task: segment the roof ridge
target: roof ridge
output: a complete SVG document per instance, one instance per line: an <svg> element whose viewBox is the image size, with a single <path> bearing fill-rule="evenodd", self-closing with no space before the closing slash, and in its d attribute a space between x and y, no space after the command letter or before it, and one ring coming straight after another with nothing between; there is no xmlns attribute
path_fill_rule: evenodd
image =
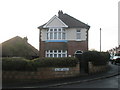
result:
<svg viewBox="0 0 120 90"><path fill-rule="evenodd" d="M2 44L6 42L8 42L17 38L18 40L18 38L21 39L23 38L19 36L15 36L1 43Z"/></svg>

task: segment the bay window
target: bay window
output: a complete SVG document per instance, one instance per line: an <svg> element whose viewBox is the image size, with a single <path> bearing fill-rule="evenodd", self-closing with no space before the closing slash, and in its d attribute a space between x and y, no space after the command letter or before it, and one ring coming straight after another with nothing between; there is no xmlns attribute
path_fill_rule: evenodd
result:
<svg viewBox="0 0 120 90"><path fill-rule="evenodd" d="M65 50L47 50L46 53L46 57L67 57L67 51Z"/></svg>
<svg viewBox="0 0 120 90"><path fill-rule="evenodd" d="M47 30L47 40L65 40L66 38L66 34L65 29L61 28L51 28Z"/></svg>

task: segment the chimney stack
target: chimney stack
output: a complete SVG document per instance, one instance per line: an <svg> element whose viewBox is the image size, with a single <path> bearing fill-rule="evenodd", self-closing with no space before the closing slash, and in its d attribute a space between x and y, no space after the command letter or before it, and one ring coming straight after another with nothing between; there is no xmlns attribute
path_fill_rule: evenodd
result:
<svg viewBox="0 0 120 90"><path fill-rule="evenodd" d="M58 15L59 18L63 13L63 11L61 10L59 10Z"/></svg>
<svg viewBox="0 0 120 90"><path fill-rule="evenodd" d="M29 40L27 39L29 38L25 37L22 39L26 42Z"/></svg>

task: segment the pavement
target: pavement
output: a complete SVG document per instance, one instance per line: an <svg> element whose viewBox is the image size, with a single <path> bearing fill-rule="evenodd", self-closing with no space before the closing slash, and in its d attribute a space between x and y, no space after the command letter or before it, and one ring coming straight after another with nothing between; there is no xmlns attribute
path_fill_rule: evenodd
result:
<svg viewBox="0 0 120 90"><path fill-rule="evenodd" d="M32 88L50 88L59 86L64 85L79 83L83 83L92 81L102 79L111 77L115 76L120 75L120 64L118 65L114 65L110 63L109 62L109 66L107 71L105 72L95 74L85 75L80 75L82 76L68 78L60 79L53 80L43 81L39 82L41 81L29 82L25 82L11 83L3 83L2 85L3 87L1 88L6 89L18 89L25 88L23 89Z"/></svg>

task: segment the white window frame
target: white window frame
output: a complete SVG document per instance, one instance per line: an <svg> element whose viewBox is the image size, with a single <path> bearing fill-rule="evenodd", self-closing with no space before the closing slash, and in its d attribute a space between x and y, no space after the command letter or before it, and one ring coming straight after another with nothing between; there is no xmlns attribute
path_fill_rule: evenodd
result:
<svg viewBox="0 0 120 90"><path fill-rule="evenodd" d="M66 33L65 29L61 28L49 28L47 31L47 40L65 40L66 38ZM56 39L55 37L56 34Z"/></svg>
<svg viewBox="0 0 120 90"><path fill-rule="evenodd" d="M59 55L62 57L68 57L67 56L67 50L63 51L65 50L47 50L46 53L46 55L44 56L49 57L55 57L55 54L58 59ZM65 56L63 56L63 55L64 55Z"/></svg>
<svg viewBox="0 0 120 90"><path fill-rule="evenodd" d="M81 40L81 29L77 29L76 32L76 40ZM79 37L79 38L78 39L78 37Z"/></svg>

